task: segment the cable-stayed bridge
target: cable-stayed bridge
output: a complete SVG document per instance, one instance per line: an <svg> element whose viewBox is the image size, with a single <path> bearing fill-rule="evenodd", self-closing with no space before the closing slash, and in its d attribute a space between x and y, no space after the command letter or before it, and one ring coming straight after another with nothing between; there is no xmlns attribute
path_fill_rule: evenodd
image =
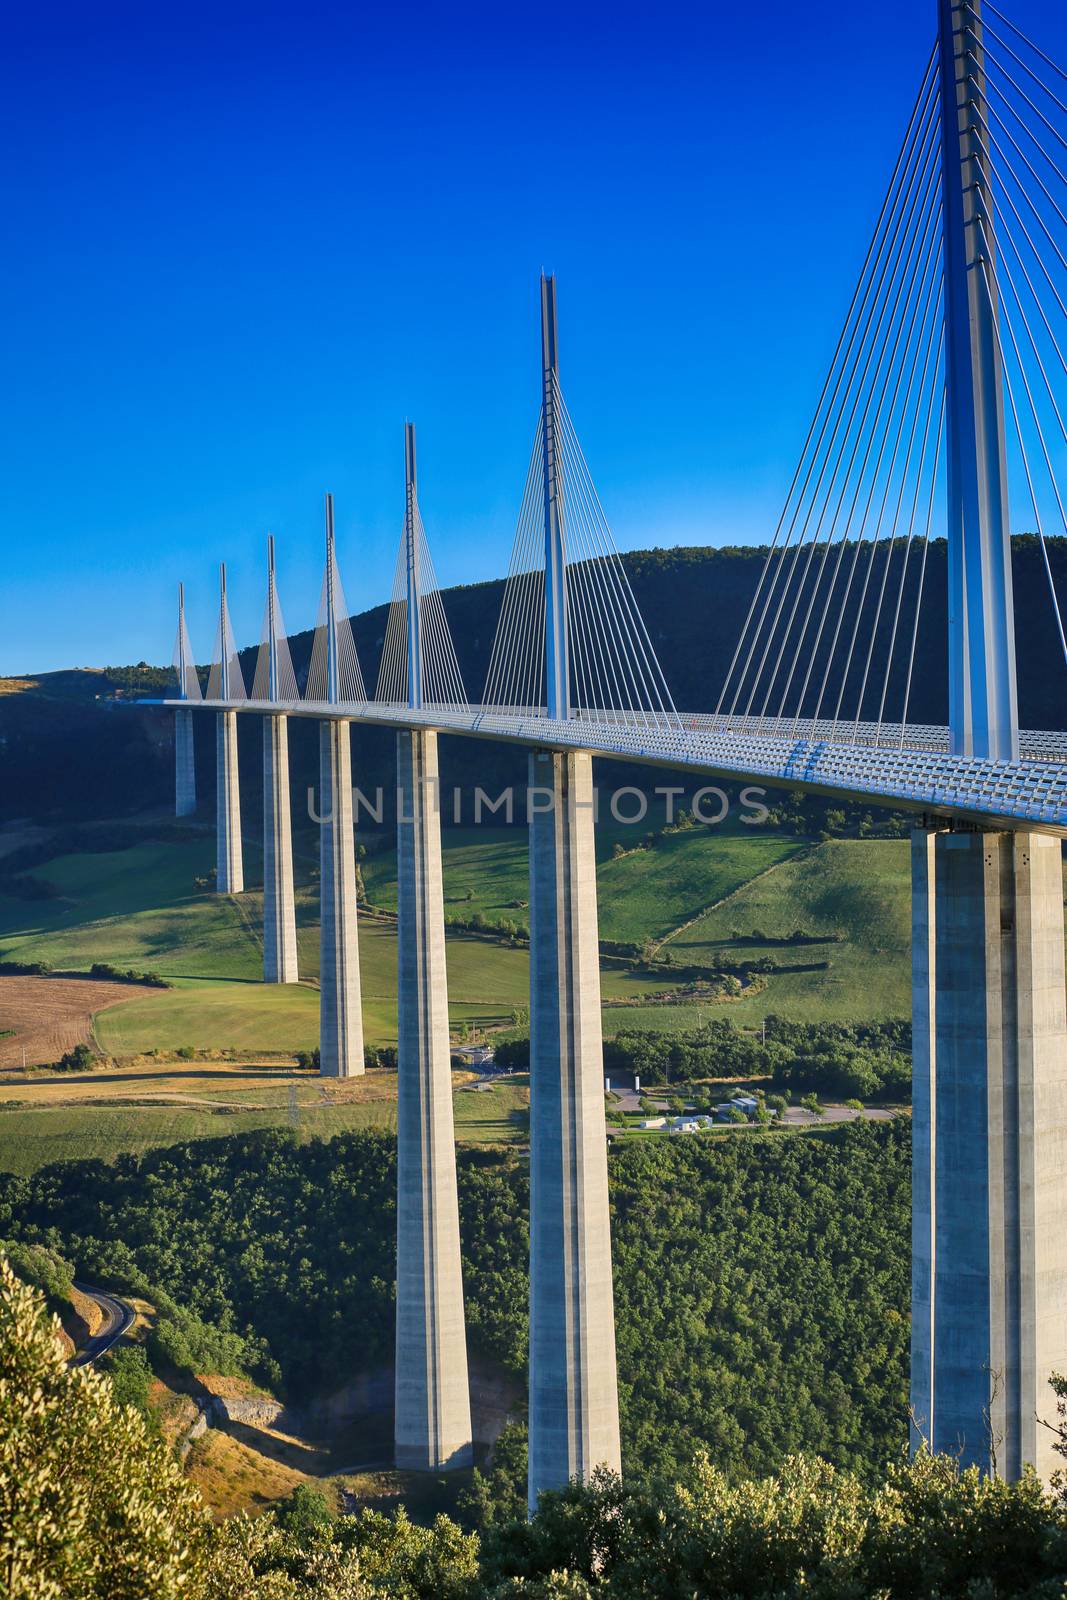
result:
<svg viewBox="0 0 1067 1600"><path fill-rule="evenodd" d="M531 813L531 1493L619 1460L603 1099L591 764L594 754L851 796L913 810L914 1178L912 1408L915 1436L987 1468L1051 1470L1040 1422L1049 1372L1067 1369L1067 1048L1060 837L1067 833L1067 733L1020 728L1010 529L1036 536L1067 687L1067 635L1045 540L1067 526L1067 73L992 0L937 0L938 28L814 416L712 711L680 710L635 601L561 389L555 280L541 280L541 399L486 684L464 684L420 511L413 427L406 428L403 526L381 660L364 678L345 601L327 495L325 573L307 680L298 684L281 618L270 545L264 630L249 697L232 632L223 567L216 641L205 693L197 674L181 602L176 656L177 810L196 806L190 715L216 713L219 891L242 890L236 716L264 717L265 978L296 979L286 726L293 715L320 722L322 1071L343 1075L362 1071L349 727L359 721L398 729L399 1008L397 1462L436 1469L471 1458L451 1109L436 742L439 732L527 745L531 786L550 801ZM944 728L911 721L931 540L947 540L949 605L942 657L950 716Z"/></svg>

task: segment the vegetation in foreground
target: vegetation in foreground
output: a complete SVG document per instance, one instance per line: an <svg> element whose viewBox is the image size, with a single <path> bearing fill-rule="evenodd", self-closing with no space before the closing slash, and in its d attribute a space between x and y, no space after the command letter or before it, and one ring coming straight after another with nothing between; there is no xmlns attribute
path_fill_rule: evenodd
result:
<svg viewBox="0 0 1067 1600"><path fill-rule="evenodd" d="M932 1600L1054 1600L1067 1580L1067 1515L1061 1495L1047 1493L1032 1476L1013 1486L960 1470L945 1458L898 1465L873 1488L814 1459L792 1458L774 1479L736 1484L699 1456L676 1481L625 1486L610 1477L544 1497L535 1519L506 1518L480 1538L440 1515L429 1529L412 1524L403 1512L334 1517L315 1491L299 1490L279 1512L214 1522L167 1447L147 1426L126 1373L119 1384L86 1368L69 1368L40 1294L18 1281L5 1261L0 1264L0 1571L9 1600L415 1600L790 1600L856 1600L867 1595Z"/></svg>

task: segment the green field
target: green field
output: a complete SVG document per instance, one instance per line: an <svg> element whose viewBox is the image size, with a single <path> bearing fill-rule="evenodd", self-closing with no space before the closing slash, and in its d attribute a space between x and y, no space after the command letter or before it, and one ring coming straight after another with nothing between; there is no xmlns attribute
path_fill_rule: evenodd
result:
<svg viewBox="0 0 1067 1600"><path fill-rule="evenodd" d="M761 829L696 828L662 836L653 849L633 849L641 831L610 826L598 830L601 937L625 941L660 940L682 967L766 954L795 970L773 973L762 993L727 1007L734 1019L754 1022L771 1010L801 1018L906 1015L909 1007L907 845L903 842L836 841L821 845ZM312 1048L317 1041L318 895L308 851L299 852L298 935L304 985L281 988L261 985L260 891L229 898L195 886L213 864L214 835L208 829L181 842L144 840L126 850L61 856L33 871L59 891L54 899L28 901L0 895L0 945L6 955L84 971L96 960L159 971L176 987L99 1012L94 1029L102 1049L121 1058L159 1047L284 1052ZM527 843L522 829L445 829L444 842L446 912L526 921ZM448 938L449 1000L453 1025L508 1026L528 1001L527 951L457 932ZM696 1026L707 1008L691 1004L641 1004L674 982L667 973L641 974L607 961L603 973L605 1032L638 1026L670 1031ZM396 943L392 919L363 915L360 957L367 1043L393 1043L396 1037ZM395 855L384 850L365 861L364 874L372 903L386 910L395 903ZM788 947L780 941L796 927L828 942ZM758 947L735 939L758 931L765 937ZM616 840L628 853L613 859Z"/></svg>
<svg viewBox="0 0 1067 1600"><path fill-rule="evenodd" d="M293 1125L286 1088L271 1092L211 1090L212 1101L261 1099L261 1109L176 1105L146 1100L133 1104L88 1102L30 1109L22 1105L0 1106L0 1170L26 1175L55 1161L95 1159L110 1161L121 1153L137 1153L160 1146L251 1131L260 1128ZM458 1089L453 1097L457 1138L464 1143L501 1143L523 1141L528 1137L528 1093L525 1076L497 1083L487 1094ZM328 1138L342 1132L371 1127L394 1131L396 1126L396 1099L379 1099L335 1106L324 1102L317 1080L299 1085L296 1126L301 1136Z"/></svg>
<svg viewBox="0 0 1067 1600"><path fill-rule="evenodd" d="M752 946L735 944L734 936L758 931L767 936L757 949L784 964L812 969L775 973L761 994L730 1006L730 1016L741 1023L757 1021L771 1011L799 1020L857 1020L908 1016L910 1012L910 867L907 841L829 841L749 884L669 943L680 961L710 962L726 954L752 953ZM826 943L795 946L782 942L796 928L828 937Z"/></svg>
<svg viewBox="0 0 1067 1600"><path fill-rule="evenodd" d="M600 930L605 939L657 942L683 972L640 972L606 959L602 971L605 1034L636 1028L676 1031L697 1027L708 1014L708 1005L650 999L686 981L684 969L768 954L781 965L757 996L715 1006L716 1013L752 1024L771 1011L802 1020L907 1016L909 1005L909 849L905 842L837 841L819 844L766 830L693 829L662 836L652 849L633 850L641 831L614 827L598 832ZM57 887L57 898L32 901L0 896L0 948L5 954L84 972L94 961L157 970L175 987L140 995L96 1013L93 1029L101 1050L121 1061L156 1050L233 1051L255 1060L314 1047L318 1037L317 887L308 850L298 851L298 932L303 983L291 987L261 984L260 890L231 899L196 886L213 864L213 833L178 841L140 840L126 850L59 857L33 871ZM288 1090L211 1092L211 1105L187 1093L121 1100L94 1074L101 1100L78 1104L76 1096L0 1109L0 1166L25 1173L47 1162L88 1155L110 1160L120 1152L288 1123ZM444 857L446 912L526 921L527 842L522 830L445 830ZM446 944L452 1026L511 1027L528 1001L528 952L484 937L453 933ZM396 929L392 917L366 913L359 923L364 1032L370 1045L396 1040ZM466 1141L526 1138L525 1089L509 1082L486 1094L456 1092L457 1135ZM309 1135L395 1125L395 1101L381 1098L330 1104L306 1078L300 1082L299 1126ZM382 850L363 865L371 903L385 911L395 903L395 856ZM816 943L786 943L797 928Z"/></svg>
<svg viewBox="0 0 1067 1600"><path fill-rule="evenodd" d="M216 981L181 978L171 992L145 996L98 1013L95 1027L101 1047L113 1055L180 1048L288 1051L313 1048L318 1042L318 989L310 985L278 986L245 980ZM447 941L450 1012L454 1025L464 1022L481 1027L509 1024L514 1010L528 1004L528 959L526 951L456 934ZM365 1036L369 1045L392 1044L397 1039L395 926L364 917L360 925L360 962ZM303 968L318 974L317 942L313 961L308 958ZM258 958L251 964L258 973Z"/></svg>
<svg viewBox="0 0 1067 1600"><path fill-rule="evenodd" d="M635 943L649 937L657 940L705 910L761 872L803 849L803 841L776 833L743 827L696 828L660 836L654 849L636 849L645 829L607 822L597 827L598 903L601 937ZM465 916L480 912L490 920L527 921L529 888L527 842L523 830L467 828L444 830L443 865L446 914ZM378 851L363 864L364 879L371 902L389 910L396 909L396 874L395 851ZM621 845L627 854L613 859L614 846Z"/></svg>

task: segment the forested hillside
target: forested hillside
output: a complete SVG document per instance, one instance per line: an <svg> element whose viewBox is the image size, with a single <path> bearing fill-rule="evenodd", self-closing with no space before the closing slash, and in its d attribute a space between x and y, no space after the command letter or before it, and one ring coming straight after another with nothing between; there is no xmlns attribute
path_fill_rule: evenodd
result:
<svg viewBox="0 0 1067 1600"><path fill-rule="evenodd" d="M170 802L172 720L165 712L131 709L129 699L160 693L164 674L145 667L0 680L0 738L5 782L0 787L0 821L17 816L103 817ZM712 710L767 553L760 547L696 547L632 552L622 557L677 706L694 711ZM1025 725L1039 729L1064 727L1062 663L1039 545L1031 535L1014 538L1016 623L1028 642L1019 662L1020 715ZM927 562L910 711L914 721L945 721L946 546L935 540ZM499 581L447 590L443 599L469 697L480 699L504 585ZM354 734L354 771L363 787L392 786L392 734L367 728ZM383 604L354 616L354 629L365 682L375 684L387 613ZM524 780L525 758L502 747L480 744L477 761L478 781L487 787ZM314 727L297 724L292 729L292 769L295 793L315 780ZM259 728L251 718L240 726L248 800L253 803L259 778ZM469 778L470 744L446 739L442 743L442 773L446 786ZM197 719L201 792L207 795L214 767L214 737L210 719ZM1060 589L1067 583L1067 538L1047 540L1053 574ZM312 635L304 630L290 640L299 680L305 681ZM894 676L887 706L902 704L902 682ZM251 683L255 648L241 652L246 678ZM880 644L892 621L887 606L880 627ZM838 685L831 671L827 692L832 701ZM917 583L917 564L908 583Z"/></svg>
<svg viewBox="0 0 1067 1600"><path fill-rule="evenodd" d="M684 1472L701 1446L731 1474L772 1471L794 1450L808 1450L867 1475L881 1469L905 1443L909 1208L909 1125L902 1118L890 1124L850 1126L831 1135L674 1142L623 1148L610 1158L624 1459L631 1473ZM396 1144L373 1132L301 1143L289 1132L271 1132L170 1148L114 1162L66 1162L29 1178L0 1177L0 1238L49 1244L93 1281L141 1292L167 1310L157 1337L163 1356L201 1371L241 1368L291 1397L329 1391L392 1360ZM473 1350L519 1376L526 1368L529 1171L520 1158L498 1151L459 1150L459 1178L469 1336Z"/></svg>

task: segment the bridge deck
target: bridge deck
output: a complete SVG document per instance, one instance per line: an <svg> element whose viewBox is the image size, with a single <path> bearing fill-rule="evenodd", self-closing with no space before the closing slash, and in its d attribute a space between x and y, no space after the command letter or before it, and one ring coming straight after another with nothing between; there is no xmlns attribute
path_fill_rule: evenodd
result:
<svg viewBox="0 0 1067 1600"><path fill-rule="evenodd" d="M432 706L421 710L375 702L167 701L172 707L339 719L400 728L423 727L461 736L496 740L533 748L585 749L602 756L670 767L734 781L766 782L874 804L934 814L987 827L1026 828L1067 836L1067 735L1056 732L1027 732L1022 735L1023 758L1015 764L969 759L949 754L947 728L910 725L902 731L899 725L796 723L754 718L741 722L699 714L652 718L613 712L583 712L563 722L533 710Z"/></svg>

